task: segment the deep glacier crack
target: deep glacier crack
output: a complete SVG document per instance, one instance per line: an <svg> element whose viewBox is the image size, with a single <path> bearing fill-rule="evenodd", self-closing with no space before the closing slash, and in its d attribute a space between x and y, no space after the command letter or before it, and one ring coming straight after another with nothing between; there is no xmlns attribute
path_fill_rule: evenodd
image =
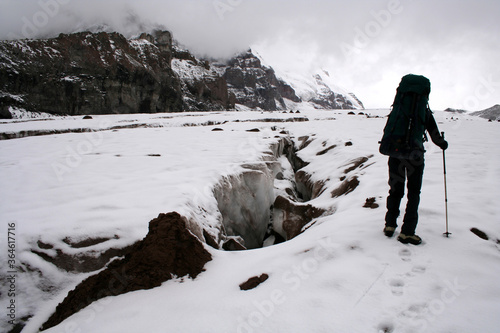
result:
<svg viewBox="0 0 500 333"><path fill-rule="evenodd" d="M214 193L222 219L223 230L226 234L222 237L232 244L222 247L226 249L238 250L243 248L252 249L275 244L291 239L301 233L303 227L313 219L322 215L324 211L305 202L317 196L320 192L315 184L311 185L310 178L304 171L297 172L308 164L297 156L297 149L289 136L281 136L279 140L270 146L270 151L264 154L261 161L242 165L244 170L239 174L226 177L214 188Z"/></svg>

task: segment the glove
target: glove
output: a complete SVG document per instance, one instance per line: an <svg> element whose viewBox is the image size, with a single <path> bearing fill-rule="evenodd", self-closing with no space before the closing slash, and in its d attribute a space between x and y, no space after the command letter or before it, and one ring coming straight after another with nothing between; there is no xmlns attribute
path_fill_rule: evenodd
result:
<svg viewBox="0 0 500 333"><path fill-rule="evenodd" d="M448 143L447 141L443 139L438 145L442 150L446 150L448 147Z"/></svg>

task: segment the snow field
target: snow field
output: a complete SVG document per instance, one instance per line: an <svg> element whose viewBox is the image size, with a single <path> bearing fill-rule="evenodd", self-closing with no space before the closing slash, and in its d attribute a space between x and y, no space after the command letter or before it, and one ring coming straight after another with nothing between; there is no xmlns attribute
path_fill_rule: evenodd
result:
<svg viewBox="0 0 500 333"><path fill-rule="evenodd" d="M151 115L126 116L128 123L163 124L157 128L141 128L102 132L102 139L60 178L53 168L55 162L65 163L72 147L77 153L80 141L91 141L83 132L0 141L0 158L2 197L0 209L3 221L16 221L19 226L18 250L22 263L37 268L59 288L38 291L44 279L32 274L22 275L25 288L31 280L40 284L18 297L19 307L35 313L23 332L36 332L68 290L87 275L62 272L29 251L40 239L66 251L77 251L61 241L66 237L106 236L113 239L94 245L95 249L127 245L146 235L148 222L160 213L175 210L182 214L200 218L200 206L206 210L204 223L215 226L219 212L209 190L224 176L241 172L240 164L258 160L274 138L273 126L286 129L297 143L300 136L315 138L298 156L311 163L305 168L317 180L325 180L325 191L310 203L335 213L318 218L306 232L287 242L266 248L237 252L226 252L210 249L213 258L196 280L181 278L169 281L158 288L101 299L47 332L359 332L495 332L499 323L500 287L497 282L500 273L499 210L494 200L498 198L500 142L497 124L465 116L454 122L445 113L437 112L436 117L450 144L446 154L451 238L442 237L445 227L442 152L428 143L417 233L426 241L419 247L404 245L382 235L387 190L387 158L378 153L378 143L386 119L348 115L344 112L300 110L311 121L296 123L248 123L243 120L286 116L278 113L227 113L189 114L161 120ZM340 185L342 177L358 176L359 186L349 194L332 199L330 193ZM1 124L10 130L31 126L66 128L73 125L71 119L44 122ZM237 285L264 272L270 278L253 290L241 291ZM360 157L368 157L367 162L345 174L352 161ZM490 235L490 241L482 240L469 231L474 226ZM375 197L380 208L372 209L362 207L368 197ZM183 127L185 123L202 123L216 121L216 126ZM384 116L388 110L366 110L368 114ZM322 155L316 153L332 145L338 146ZM97 117L86 126L100 126ZM262 128L260 133L245 132L252 128ZM117 116L103 116L115 124ZM224 128L223 132L210 132L215 127Z"/></svg>

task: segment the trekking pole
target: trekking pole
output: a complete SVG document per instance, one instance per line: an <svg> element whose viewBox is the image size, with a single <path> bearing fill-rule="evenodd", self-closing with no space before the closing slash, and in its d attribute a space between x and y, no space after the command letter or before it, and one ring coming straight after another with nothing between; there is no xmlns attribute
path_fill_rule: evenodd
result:
<svg viewBox="0 0 500 333"><path fill-rule="evenodd" d="M444 178L445 198L445 203L446 223L446 232L443 234L448 238L451 234L448 230L448 204L447 187L446 168L445 155L445 151L443 148L443 162ZM442 132L442 137L444 140L444 132Z"/></svg>

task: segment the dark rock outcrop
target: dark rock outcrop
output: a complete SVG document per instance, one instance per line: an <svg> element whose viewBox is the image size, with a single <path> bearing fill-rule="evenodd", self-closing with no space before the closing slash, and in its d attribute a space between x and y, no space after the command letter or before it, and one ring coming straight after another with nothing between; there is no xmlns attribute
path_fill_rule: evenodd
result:
<svg viewBox="0 0 500 333"><path fill-rule="evenodd" d="M307 172L303 170L299 170L295 175L295 179L297 186L298 191L301 195L303 200L308 201L313 199L317 197L323 193L325 189L324 187L325 183L325 180L313 181L312 179L312 175Z"/></svg>
<svg viewBox="0 0 500 333"><path fill-rule="evenodd" d="M344 179L340 185L335 189L331 192L331 194L332 198L336 198L350 193L356 189L359 185L360 184L359 180L357 176L354 176L347 179Z"/></svg>
<svg viewBox="0 0 500 333"><path fill-rule="evenodd" d="M490 108L481 111L473 112L470 115L477 116L493 121L500 120L500 105L496 103L496 105Z"/></svg>
<svg viewBox="0 0 500 333"><path fill-rule="evenodd" d="M477 228L471 228L470 231L480 238L484 240L489 240L489 239L488 235L484 232L480 230Z"/></svg>
<svg viewBox="0 0 500 333"><path fill-rule="evenodd" d="M128 40L120 34L103 32L97 33L84 32L67 35L63 33L56 38L44 40L24 40L0 42L0 90L17 97L16 106L35 111L67 115L90 114L171 112L183 110L182 94L179 81L169 65L172 59L172 38L169 32L159 31L151 35L142 35L140 39Z"/></svg>
<svg viewBox="0 0 500 333"><path fill-rule="evenodd" d="M228 85L225 79L220 72L220 68L216 67L206 60L200 60L193 55L187 50L182 49L178 46L173 46L173 57L172 68L179 78L182 90L184 105L186 111L222 110L234 109L236 101L235 96L228 89Z"/></svg>
<svg viewBox="0 0 500 333"><path fill-rule="evenodd" d="M201 242L186 228L186 220L177 213L173 212L168 214L161 214L150 222L148 235L140 242L136 244L129 254L123 259L112 262L106 269L95 275L91 276L82 282L73 290L69 292L67 297L57 307L55 312L42 327L43 330L57 325L67 318L95 301L108 296L115 296L136 290L149 289L160 286L164 282L175 277L187 276L194 278L204 270L204 265L211 260L211 255L205 249Z"/></svg>
<svg viewBox="0 0 500 333"><path fill-rule="evenodd" d="M355 109L353 103L345 96L341 94L335 92L324 82L322 77L317 73L314 77L316 83L319 88L316 96L309 100L316 108L321 109ZM350 95L357 100L362 107L362 103L352 94Z"/></svg>
<svg viewBox="0 0 500 333"><path fill-rule="evenodd" d="M258 108L273 111L287 109L283 97L296 102L302 101L295 93L294 89L289 85L283 81L277 78L273 69L262 64L260 59L250 50L249 50L228 61L224 74L224 77L228 83L229 91L235 95L237 103L253 109Z"/></svg>
<svg viewBox="0 0 500 333"><path fill-rule="evenodd" d="M10 108L60 115L110 114L226 110L235 108L237 104L250 108L271 111L288 109L284 100L299 103L303 101L297 94L292 84L278 77L273 68L263 65L259 57L249 49L224 63L201 59L174 43L170 32L158 30L151 33L143 33L138 38L128 39L119 33L97 32L82 32L71 34L61 34L56 38L33 40L0 41L0 118L11 118ZM321 109L339 109L362 108L362 103L353 95L347 96L334 92L317 74L313 97L308 93L307 102Z"/></svg>
<svg viewBox="0 0 500 333"><path fill-rule="evenodd" d="M0 119L12 119L12 114L10 113L8 105L2 105L1 101L0 103Z"/></svg>
<svg viewBox="0 0 500 333"><path fill-rule="evenodd" d="M467 111L462 109L461 109L448 108L443 111L453 113L459 114L463 114L468 112Z"/></svg>
<svg viewBox="0 0 500 333"><path fill-rule="evenodd" d="M75 273L85 272L86 273L95 271L102 268L113 258L122 256L129 252L133 247L132 245L124 248L116 248L112 247L104 251L83 251L77 254L69 254L51 244L45 243L40 240L37 243L38 249L35 248L31 250L32 253L37 255L44 260L51 263L60 269L68 272ZM77 248L85 248L89 246L83 242L82 245L78 244L70 247ZM43 251L48 249L53 251Z"/></svg>
<svg viewBox="0 0 500 333"><path fill-rule="evenodd" d="M374 197L369 197L371 198L367 198L365 204L363 206L364 208L368 208L375 209L379 207L379 205L380 204L376 203L376 198Z"/></svg>
<svg viewBox="0 0 500 333"><path fill-rule="evenodd" d="M273 205L275 210L279 210L283 212L283 230L285 231L288 241L301 233L306 225L314 219L326 212L322 209L312 206L311 204L294 202L282 196L278 196Z"/></svg>
<svg viewBox="0 0 500 333"><path fill-rule="evenodd" d="M240 289L241 290L245 291L249 290L254 289L259 285L264 282L269 278L269 274L264 273L259 276L255 276L249 279L245 282L239 285Z"/></svg>

